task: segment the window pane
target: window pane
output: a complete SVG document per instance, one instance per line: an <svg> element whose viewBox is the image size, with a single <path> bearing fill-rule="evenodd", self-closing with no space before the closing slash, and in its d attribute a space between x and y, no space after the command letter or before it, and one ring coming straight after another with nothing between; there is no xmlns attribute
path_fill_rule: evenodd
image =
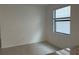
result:
<svg viewBox="0 0 79 59"><path fill-rule="evenodd" d="M55 19L58 20L70 20L70 18L65 18L67 19Z"/></svg>
<svg viewBox="0 0 79 59"><path fill-rule="evenodd" d="M70 17L70 6L66 6L68 7L61 8L56 10L56 18L66 17Z"/></svg>
<svg viewBox="0 0 79 59"><path fill-rule="evenodd" d="M64 33L69 34L70 34L70 21L64 21L62 22L56 22L56 32Z"/></svg>

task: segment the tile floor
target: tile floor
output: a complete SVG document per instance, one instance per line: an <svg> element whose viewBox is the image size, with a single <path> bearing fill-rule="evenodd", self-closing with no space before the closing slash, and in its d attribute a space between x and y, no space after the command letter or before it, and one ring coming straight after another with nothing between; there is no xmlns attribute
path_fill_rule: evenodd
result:
<svg viewBox="0 0 79 59"><path fill-rule="evenodd" d="M0 55L44 55L48 54L53 53L58 49L54 47L49 44L44 42L39 42L41 43L38 43L26 45L19 46L13 47L8 48L0 49Z"/></svg>

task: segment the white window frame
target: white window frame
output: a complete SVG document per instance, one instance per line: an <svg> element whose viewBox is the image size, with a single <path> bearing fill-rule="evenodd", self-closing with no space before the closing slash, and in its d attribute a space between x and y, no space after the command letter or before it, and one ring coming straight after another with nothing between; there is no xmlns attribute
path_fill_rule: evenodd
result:
<svg viewBox="0 0 79 59"><path fill-rule="evenodd" d="M53 27L53 32L60 33L60 34L64 34L71 35L66 33L61 32L57 32L56 29L56 22L58 22L69 21L71 24L70 18L71 16L70 14L70 17L66 17L56 18L56 11L58 9L53 10L53 25L52 23ZM66 20L55 20L57 19L68 19ZM70 5L66 5L68 6L64 6L66 7L70 6L71 7ZM64 8L63 6L62 8ZM61 9L60 7L59 9ZM70 11L71 11L71 10L70 9Z"/></svg>

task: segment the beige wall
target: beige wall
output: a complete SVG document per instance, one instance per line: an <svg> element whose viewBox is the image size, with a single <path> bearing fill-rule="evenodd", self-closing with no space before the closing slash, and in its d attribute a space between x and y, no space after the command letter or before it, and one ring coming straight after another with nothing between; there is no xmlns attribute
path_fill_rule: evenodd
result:
<svg viewBox="0 0 79 59"><path fill-rule="evenodd" d="M47 39L46 40L52 44L53 44L61 48L70 47L77 45L79 45L79 26L78 28L79 22L79 5L71 5L71 35L64 35L52 32L52 26L51 22L52 18L52 11L57 8L63 7L65 5L48 5L47 16L46 27L47 31L46 29L46 35Z"/></svg>
<svg viewBox="0 0 79 59"><path fill-rule="evenodd" d="M79 5L72 5L72 18L71 16L72 20L72 24L71 28L72 28L71 32L72 32L71 38L73 42L73 45L79 45Z"/></svg>
<svg viewBox="0 0 79 59"><path fill-rule="evenodd" d="M43 40L45 36L44 33L44 28L45 30L44 26L45 28L44 24L45 25L44 21L45 23L45 14L46 6L44 5L0 5L0 22L1 26L0 24L1 28L1 34L2 48L5 48L15 46L27 44L39 42Z"/></svg>
<svg viewBox="0 0 79 59"><path fill-rule="evenodd" d="M75 45L79 45L79 35L78 37L79 33L78 34L79 30L78 32L79 28L78 26L79 22L79 15L78 17L79 13L79 5L72 5L71 8L72 6L71 10L72 8L71 13L71 35L67 36L68 35L62 35L52 32L52 26L51 22L52 18L52 10L63 6L65 5L48 5L47 9L48 8L47 10L45 5L0 5L0 22L1 34L2 48L5 48L15 46L21 45L34 43L39 42L45 39L46 40L52 44L53 44L61 48L70 47ZM46 14L46 19L45 17Z"/></svg>

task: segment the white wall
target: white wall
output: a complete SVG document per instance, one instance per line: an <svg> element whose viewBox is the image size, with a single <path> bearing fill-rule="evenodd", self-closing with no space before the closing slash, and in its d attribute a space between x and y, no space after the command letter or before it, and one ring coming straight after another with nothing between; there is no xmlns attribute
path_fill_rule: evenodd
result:
<svg viewBox="0 0 79 59"><path fill-rule="evenodd" d="M79 26L78 28L79 22L79 5L71 5L71 35L63 35L56 33L52 32L52 27L53 27L51 23L52 17L52 11L57 8L63 7L65 5L48 5L47 15L46 28L47 29L46 32L46 37L47 39L46 40L52 44L53 44L60 48L73 47L71 46L79 45Z"/></svg>
<svg viewBox="0 0 79 59"><path fill-rule="evenodd" d="M1 30L1 34L2 48L5 48L15 46L21 45L34 43L39 42L43 40L45 36L44 33L44 28L45 30L44 26L45 28L44 24L45 25L44 21L45 23L45 14L46 6L44 5L0 5L0 18Z"/></svg>

